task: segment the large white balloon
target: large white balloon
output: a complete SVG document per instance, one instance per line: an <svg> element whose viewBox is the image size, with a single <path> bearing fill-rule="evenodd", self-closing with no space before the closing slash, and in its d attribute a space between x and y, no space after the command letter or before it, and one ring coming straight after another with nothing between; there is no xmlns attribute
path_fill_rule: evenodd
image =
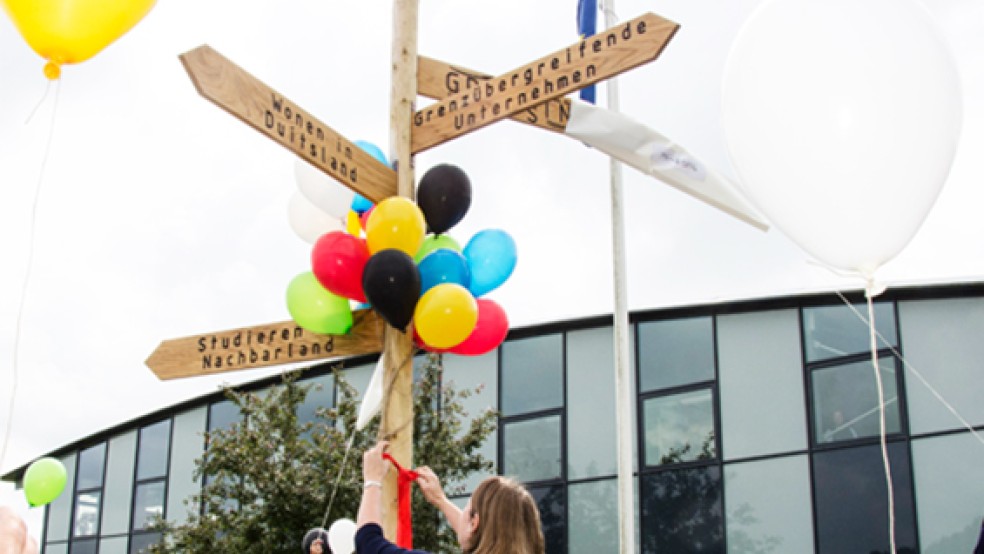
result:
<svg viewBox="0 0 984 554"><path fill-rule="evenodd" d="M775 225L819 261L844 270L857 271L870 278L876 269L906 246L925 219L947 177L957 145L961 122L960 80L952 54L926 8L912 0L767 0L750 16L735 41L726 66L723 85L723 120L729 155L747 195Z"/></svg>
<svg viewBox="0 0 984 554"><path fill-rule="evenodd" d="M341 184L303 160L298 158L295 162L295 176L298 188L305 197L313 204L325 212L344 221L350 209L355 194L352 190Z"/></svg>
<svg viewBox="0 0 984 554"><path fill-rule="evenodd" d="M333 554L351 554L355 549L355 535L357 530L356 525L352 520L343 518L333 522L328 531L328 536L329 546Z"/></svg>
<svg viewBox="0 0 984 554"><path fill-rule="evenodd" d="M294 191L288 204L288 221L293 231L304 241L313 244L324 234L336 230L345 230L342 221L324 212L310 202L300 192Z"/></svg>

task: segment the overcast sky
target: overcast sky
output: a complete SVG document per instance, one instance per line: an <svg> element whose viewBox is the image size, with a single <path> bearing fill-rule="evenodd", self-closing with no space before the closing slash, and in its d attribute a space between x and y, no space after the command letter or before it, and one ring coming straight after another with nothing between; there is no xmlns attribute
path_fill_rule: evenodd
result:
<svg viewBox="0 0 984 554"><path fill-rule="evenodd" d="M295 190L294 155L197 95L176 56L205 42L351 140L367 140L388 151L391 2L171 0L159 3L133 31L86 63L64 67L57 104L42 73L43 61L29 49L6 16L0 19L0 431L10 432L3 473L86 435L218 387L279 372L276 368L171 382L160 382L142 363L161 340L290 319L284 301L287 282L308 268L310 248L288 225L287 202ZM517 241L519 263L508 283L488 296L502 304L515 327L612 311L611 224L607 158L569 138L511 122L501 122L418 155L417 176L438 163L456 164L469 174L473 187L472 211L449 233L463 243L483 228L505 228ZM860 286L808 263L808 257L776 229L764 233L629 168L625 172L628 297L633 310ZM620 77L622 111L681 144L710 167L735 180L721 128L721 79L731 44L758 0L620 0L614 8L622 21L651 11L682 25L660 58ZM984 158L984 4L976 0L927 1L955 52L963 84L964 128L950 178L922 230L903 253L878 273L889 284L979 279L984 271L984 219L979 216ZM424 55L494 74L504 73L575 42L575 0L474 2L422 0L418 50ZM21 497L4 484L0 499L17 504ZM53 114L54 132L46 150Z"/></svg>

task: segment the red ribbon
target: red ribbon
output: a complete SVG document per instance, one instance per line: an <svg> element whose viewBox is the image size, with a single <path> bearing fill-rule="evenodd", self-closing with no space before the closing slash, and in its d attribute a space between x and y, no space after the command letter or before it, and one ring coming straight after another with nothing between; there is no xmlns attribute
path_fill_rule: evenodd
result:
<svg viewBox="0 0 984 554"><path fill-rule="evenodd" d="M411 482L417 479L419 475L416 471L404 469L389 453L383 453L383 457L391 462L398 471L398 513L397 536L396 545L402 548L412 549L413 540L411 506Z"/></svg>

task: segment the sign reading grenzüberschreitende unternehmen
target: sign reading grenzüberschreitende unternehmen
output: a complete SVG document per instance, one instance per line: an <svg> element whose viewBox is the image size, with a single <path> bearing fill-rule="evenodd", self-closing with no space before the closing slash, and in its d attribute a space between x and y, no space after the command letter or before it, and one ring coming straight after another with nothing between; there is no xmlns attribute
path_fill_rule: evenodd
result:
<svg viewBox="0 0 984 554"><path fill-rule="evenodd" d="M462 92L450 95L435 104L414 113L411 150L416 153L508 117L527 108L570 93L655 59L675 33L679 25L649 13L595 35L517 69L468 88Z"/></svg>

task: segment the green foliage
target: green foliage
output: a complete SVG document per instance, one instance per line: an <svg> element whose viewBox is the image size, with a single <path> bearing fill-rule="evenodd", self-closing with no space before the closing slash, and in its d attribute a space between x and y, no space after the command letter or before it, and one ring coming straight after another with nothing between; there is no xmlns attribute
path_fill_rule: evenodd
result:
<svg viewBox="0 0 984 554"><path fill-rule="evenodd" d="M260 395L225 389L226 397L241 409L243 420L227 429L218 429L206 435L206 450L196 467L196 477L206 482L200 493L185 502L195 514L185 523L157 521L156 528L164 532L165 542L150 549L154 554L233 552L264 554L298 553L302 537L310 528L325 526L340 518L355 519L361 494L361 454L376 442L378 418L362 431L349 434L357 419L359 398L340 372L334 372L339 395L335 409L317 408L314 421L300 423L296 415L312 386L297 383L299 373L284 374L282 382ZM418 380L414 386L414 449L417 465L429 465L442 479L449 494L457 493L446 485L460 481L473 471L491 472L494 463L482 457L478 450L496 426L496 413L489 409L465 424L466 414L461 402L481 389L456 391L451 384L442 385L441 357L430 354L418 372ZM436 552L457 548L453 533L441 524L438 512L427 504L415 487L413 502L415 547ZM336 480L339 484L327 518L325 512ZM346 448L350 435L353 444L346 457Z"/></svg>

